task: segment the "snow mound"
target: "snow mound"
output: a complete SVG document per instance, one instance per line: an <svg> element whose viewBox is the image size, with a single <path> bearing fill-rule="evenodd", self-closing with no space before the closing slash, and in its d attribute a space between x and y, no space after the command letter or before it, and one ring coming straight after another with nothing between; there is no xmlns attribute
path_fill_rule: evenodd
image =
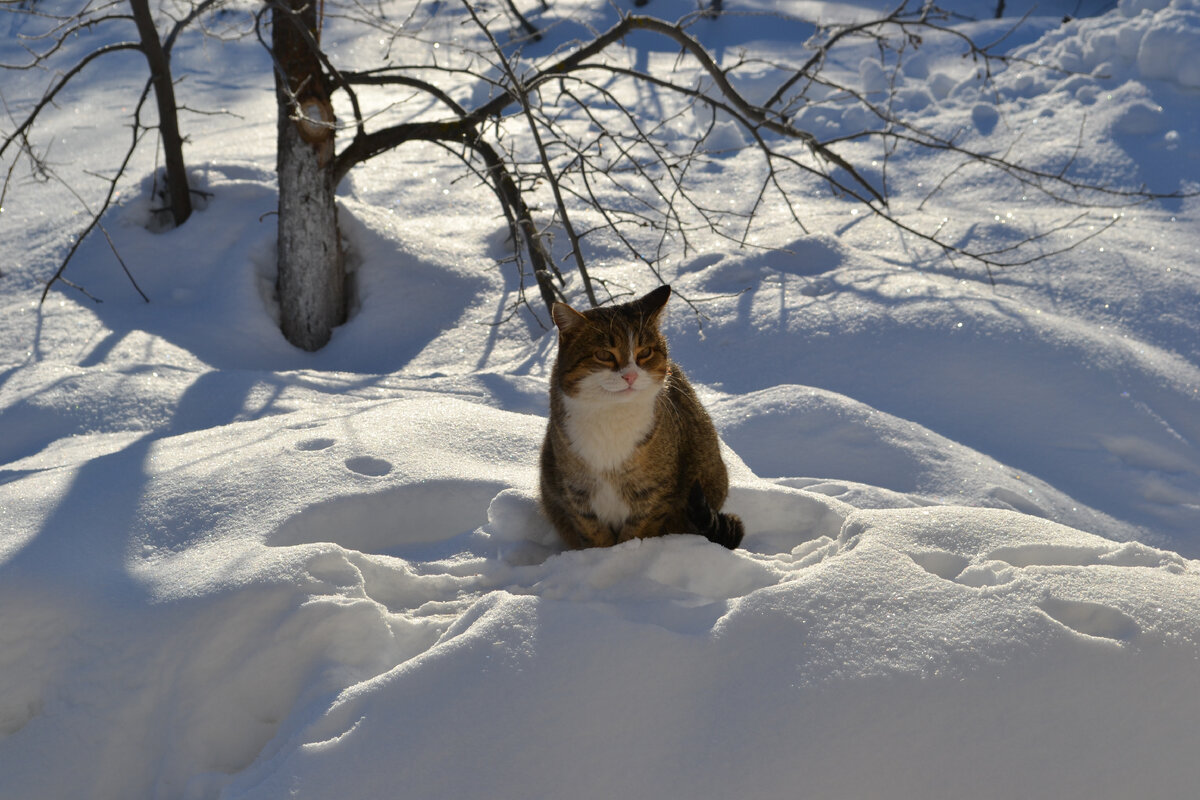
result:
<svg viewBox="0 0 1200 800"><path fill-rule="evenodd" d="M1100 16L1072 20L1028 49L1015 51L1017 55L1028 58L1034 56L1041 63L1084 76L1090 75L1123 81L1134 80L1165 81L1183 89L1200 88L1200 7L1192 0L1121 0L1116 11ZM1066 76L1076 93L1083 84Z"/></svg>
<svg viewBox="0 0 1200 800"><path fill-rule="evenodd" d="M837 538L820 537L784 554L727 553L700 541L675 537L553 557L516 584L481 596L433 649L351 689L293 729L286 754L248 771L226 789L226 798L265 798L301 786L300 797L374 797L401 783L416 796L728 796L749 785L766 794L786 794L802 783L805 796L1010 797L1013 792L1081 797L1139 791L1166 798L1185 791L1199 773L1193 768L1174 770L1147 788L1124 765L1150 758L1183 765L1195 703L1156 686L1192 674L1197 650L1197 572L1179 557L1141 546L1119 545L1012 512L947 508L855 513ZM1051 741L1068 750L1073 770L1037 757ZM1079 711L1069 718L1047 719L1045 709L1068 696ZM1151 731L1133 721L1151 709L1156 721ZM350 771L357 775L352 787L339 778Z"/></svg>
<svg viewBox="0 0 1200 800"><path fill-rule="evenodd" d="M1032 758L1034 743L1012 732L1033 725L1045 703L1083 690L1075 675L1087 669L1089 693L1120 698L1128 680L1143 686L1135 703L1159 715L1153 734L1133 730L1129 701L1089 705L1085 729L1108 731L1092 748L1073 752L1088 777L1069 786L1112 789L1115 758L1170 757L1185 744L1192 706L1174 691L1200 654L1200 577L1191 561L1135 543L1117 543L1013 511L943 507L859 511L827 494L763 481L731 457L734 485L728 505L748 522L746 549L732 552L686 535L631 543L607 550L562 552L531 494L542 419L442 397L320 405L296 397L285 412L203 431L55 449L9 465L27 477L0 485L2 507L56 473L70 485L40 533L8 559L3 590L6 659L0 689L5 781L21 796L279 797L374 797L400 782L416 796L588 796L732 793L747 781L766 792L786 791L799 746L812 796L868 795L889 781L895 798L926 796L946 779L924 770L894 782L896 770L919 749L971 760L973 774L998 774L1007 764ZM1019 697L1005 726L977 728L967 744L956 728L971 701L995 710L1000 696ZM1031 790L1067 790L1064 774L1049 765L1025 770L1017 783ZM79 745L70 767L49 771L38 755L67 737ZM140 498L123 517L97 517L88 509L122 495ZM832 704L857 709L814 727L809 717ZM1179 769L1164 778L1164 795L1198 776ZM913 740L909 715L935 719ZM736 764L702 755L737 751ZM60 590L64 570L73 577L70 596ZM140 733L113 741L114 727ZM885 713L871 697L889 697Z"/></svg>

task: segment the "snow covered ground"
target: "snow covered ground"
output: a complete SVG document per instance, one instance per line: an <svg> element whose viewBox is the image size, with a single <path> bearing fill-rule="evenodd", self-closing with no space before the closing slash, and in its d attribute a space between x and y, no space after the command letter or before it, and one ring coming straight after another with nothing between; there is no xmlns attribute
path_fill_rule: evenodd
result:
<svg viewBox="0 0 1200 800"><path fill-rule="evenodd" d="M182 229L148 233L153 147L146 148L105 227L151 303L138 298L100 235L86 241L67 274L104 303L62 286L36 301L85 216L62 187L14 178L0 216L0 759L0 798L912 798L1184 798L1200 783L1200 391L1200 200L1179 198L1130 207L1105 234L1043 261L995 272L946 263L844 201L815 195L802 233L773 209L754 250L713 240L703 253L675 254L664 274L707 318L673 301L666 326L674 355L699 387L726 445L734 483L728 506L747 521L745 548L734 552L684 536L564 553L535 505L536 468L554 340L528 313L508 315L516 292L498 211L433 148L410 147L357 168L342 187L342 220L356 264L356 313L321 353L304 354L285 343L272 318L274 113L269 62L256 43L219 44L196 36L175 53L184 102L237 115L185 117L189 163L210 200ZM953 42L931 40L895 74L897 102L923 124L991 152L1017 146L1023 158L1116 188L1195 192L1200 184L1200 6L1196 0L1123 0L1116 8L1044 3L1004 42L1009 51L1071 72L1013 66L983 88ZM64 99L43 130L58 172L85 186L80 170L125 146L125 131L111 128L145 78L138 58L114 58ZM1012 192L997 176L963 171L928 208L971 240L1002 242L1075 213ZM770 16L703 22L710 46L778 51L799 46ZM898 156L888 165L899 211L914 212L919 182L952 169L952 160ZM991 3L961 2L961 30L989 41L1030 8L1009 4L1009 22L989 21ZM811 18L869 11L840 4L728 0L730 12L781 9ZM749 186L745 156L729 155L704 176L706 197ZM592 271L615 285L651 289L647 271L598 254ZM537 20L603 24L602 4L555 1ZM15 114L48 76L5 73L3 97ZM838 66L869 90L881 79L867 47ZM340 57L370 62L378 42L338 28ZM803 122L827 135L857 123L828 106ZM3 60L15 60L22 22L8 18Z"/></svg>

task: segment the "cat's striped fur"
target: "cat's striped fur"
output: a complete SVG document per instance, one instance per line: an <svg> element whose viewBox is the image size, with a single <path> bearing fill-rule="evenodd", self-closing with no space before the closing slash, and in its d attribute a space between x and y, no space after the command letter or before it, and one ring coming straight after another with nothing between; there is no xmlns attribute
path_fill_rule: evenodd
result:
<svg viewBox="0 0 1200 800"><path fill-rule="evenodd" d="M728 492L728 480L715 429L679 366L670 360L666 342L657 324L670 292L669 286L662 286L634 302L579 312L560 302L551 311L559 332L559 349L551 377L549 421L541 455L541 504L568 547L608 546L631 539L674 533L696 533L732 549L740 543L744 531L739 517L719 512Z"/></svg>

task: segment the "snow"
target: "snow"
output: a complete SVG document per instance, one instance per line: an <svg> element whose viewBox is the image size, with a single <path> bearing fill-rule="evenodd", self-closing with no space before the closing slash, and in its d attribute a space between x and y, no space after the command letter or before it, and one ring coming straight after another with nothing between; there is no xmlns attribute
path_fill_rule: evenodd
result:
<svg viewBox="0 0 1200 800"><path fill-rule="evenodd" d="M727 507L746 521L744 548L731 552L695 537L673 536L600 550L564 551L536 505L536 471L555 336L513 305L518 289L498 208L437 149L410 146L354 169L339 191L356 297L351 318L317 354L294 350L279 334L273 301L275 123L269 61L255 42L183 37L175 56L183 102L229 114L184 117L187 159L205 199L183 228L154 232L153 147L143 148L104 227L149 302L142 301L99 234L84 242L66 275L104 303L61 285L36 303L85 216L58 182L36 183L17 167L0 223L0 565L0 797L193 799L438 797L1181 798L1196 793L1200 671L1200 230L1193 196L1116 208L1089 224L1113 226L1045 260L993 271L946 262L844 200L814 193L802 230L772 207L752 249L714 238L701 251L669 251L666 335L720 430L733 483ZM986 3L963 0L956 26L1017 58L986 88L954 42L932 38L897 71L883 68L867 44L830 66L867 93L894 89L896 107L970 145L1120 189L1193 192L1200 186L1200 5L1194 0L1122 0L1116 8L1040 5L1014 32ZM918 208L956 157L898 151L887 165L897 211L946 222L961 240L1004 245L1076 215L985 171L962 170ZM97 170L127 141L116 125L145 78L137 58L118 55L64 97L35 140L53 143L53 168L94 203ZM772 55L796 50L795 30L766 15L775 2L745 2L749 15L699 24L701 38L733 59L743 45ZM712 204L757 191L743 132L722 120L708 136L720 154L695 181ZM554 0L538 22L562 21L544 52L607 18L599 4ZM653 276L597 244L592 273L632 292L652 288ZM804 112L799 122L825 135L852 132L863 110L828 103ZM331 32L347 62L378 58L378 35L341 27ZM43 73L6 73L3 98L14 114L45 87ZM778 5L810 18L853 18L873 8L810 2ZM101 41L99 31L72 39L65 54L77 57ZM739 78L746 92L771 86L767 67ZM11 34L0 47L4 62L23 57ZM13 35L34 22L5 19Z"/></svg>

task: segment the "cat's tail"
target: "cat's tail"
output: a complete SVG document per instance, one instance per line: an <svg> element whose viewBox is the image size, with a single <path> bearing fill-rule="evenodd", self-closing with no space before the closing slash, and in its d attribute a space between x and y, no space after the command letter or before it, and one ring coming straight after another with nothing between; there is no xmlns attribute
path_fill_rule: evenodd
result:
<svg viewBox="0 0 1200 800"><path fill-rule="evenodd" d="M689 522L698 534L704 536L711 541L732 550L738 547L744 536L744 525L738 516L715 511L709 503L699 482L695 481L692 486L689 494L686 513Z"/></svg>

